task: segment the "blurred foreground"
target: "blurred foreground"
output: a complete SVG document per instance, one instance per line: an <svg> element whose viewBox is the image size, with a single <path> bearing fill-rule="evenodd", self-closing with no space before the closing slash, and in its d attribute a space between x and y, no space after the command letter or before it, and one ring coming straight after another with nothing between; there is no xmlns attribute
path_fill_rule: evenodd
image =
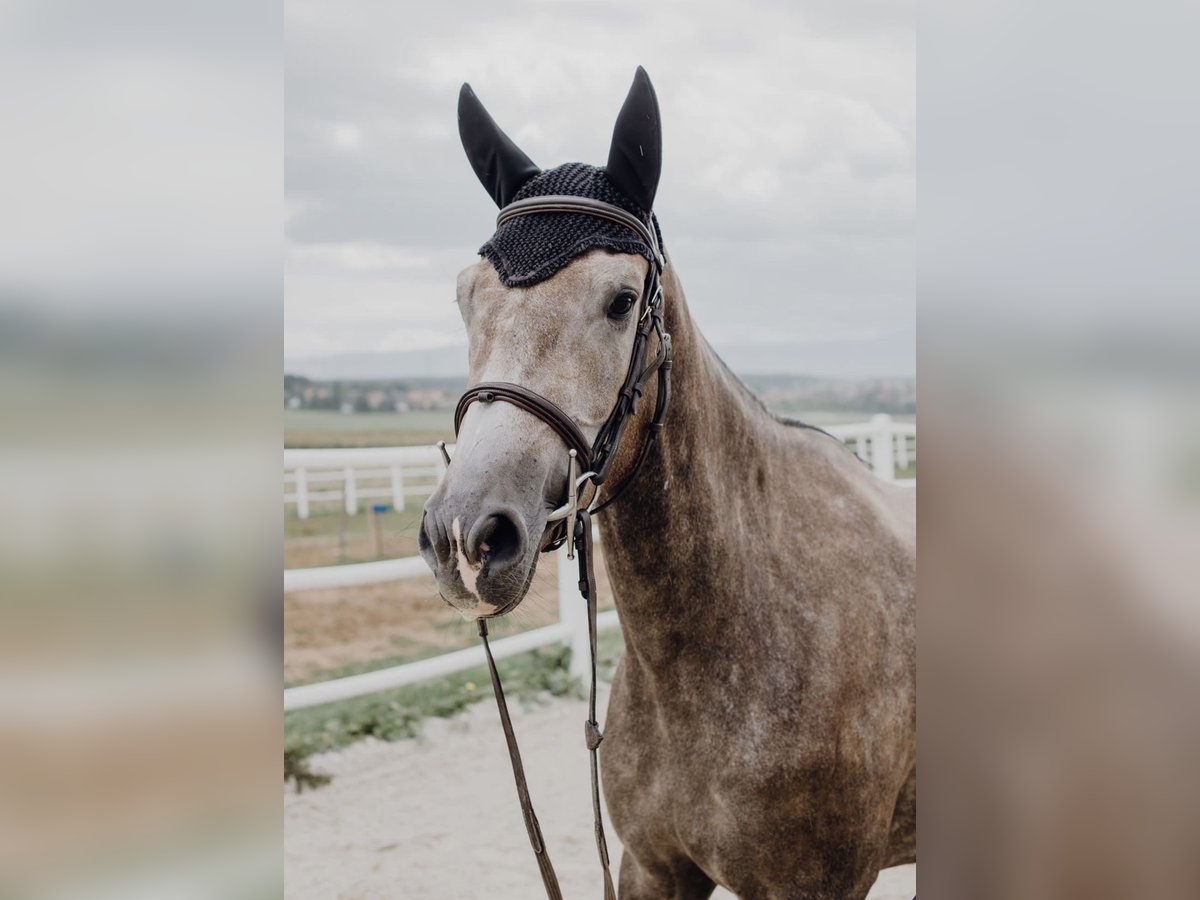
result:
<svg viewBox="0 0 1200 900"><path fill-rule="evenodd" d="M0 897L268 898L281 895L279 799L281 722L277 383L281 362L282 58L278 4L15 2L0 10L0 106L4 121L4 230L0 259Z"/></svg>
<svg viewBox="0 0 1200 900"><path fill-rule="evenodd" d="M1200 178L1194 165L1200 131L1176 112L1194 78L1182 75L1196 9L1168 1L1141 7L1022 3L957 6L922 19L919 285L922 466L919 494L920 895L923 899L1190 898L1200 880L1200 406L1200 277L1190 236L1200 231Z"/></svg>

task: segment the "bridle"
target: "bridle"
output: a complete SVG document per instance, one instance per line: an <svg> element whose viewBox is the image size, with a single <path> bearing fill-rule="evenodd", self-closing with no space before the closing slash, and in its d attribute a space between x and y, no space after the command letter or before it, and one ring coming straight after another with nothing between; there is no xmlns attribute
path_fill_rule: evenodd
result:
<svg viewBox="0 0 1200 900"><path fill-rule="evenodd" d="M614 501L636 476L659 435L670 395L671 339L663 326L663 303L661 277L665 262L655 229L624 209L598 200L567 195L547 195L513 202L499 212L497 227L517 217L540 214L582 213L610 221L630 229L649 247L654 258L649 267L640 302L640 312L628 368L612 410L591 445L573 419L552 401L526 387L506 382L482 382L471 387L460 397L455 411L454 424L456 436L468 408L474 403L507 402L535 416L550 426L570 450L568 502L551 513L548 522L567 520L567 528L553 526L542 549L557 549L573 531L573 508L571 494L590 481L595 489L588 510L594 514ZM599 503L600 487L605 482L626 428L651 376L658 375L655 411L638 458L626 478ZM658 351L650 363L646 363L651 335L658 335Z"/></svg>
<svg viewBox="0 0 1200 900"><path fill-rule="evenodd" d="M663 298L661 280L665 263L652 216L650 226L622 208L594 199L565 195L546 195L513 202L499 212L497 228L519 216L547 214L585 214L624 226L635 233L651 251L652 258L641 296L637 328L626 374L613 408L591 444L571 417L551 400L521 385L505 382L485 382L472 386L460 397L453 417L456 436L468 408L474 403L507 402L547 423L568 448L567 500L549 515L541 551L554 550L569 539L568 558L578 556L579 590L587 605L590 658L589 717L585 724L585 739L590 754L595 836L603 872L605 900L615 900L600 802L597 751L603 737L596 718L597 591L593 565L592 516L614 502L637 476L660 434L670 396L671 340L663 325ZM489 646L486 618L477 620L529 838L550 900L561 900L562 896L532 805L519 752L496 666ZM658 375L654 414L634 464L623 480L600 501L601 488L609 474L623 436L651 376ZM590 482L594 489L588 504L580 506L579 489ZM647 362L651 335L657 335L657 353ZM450 462L444 443L438 443L448 466Z"/></svg>

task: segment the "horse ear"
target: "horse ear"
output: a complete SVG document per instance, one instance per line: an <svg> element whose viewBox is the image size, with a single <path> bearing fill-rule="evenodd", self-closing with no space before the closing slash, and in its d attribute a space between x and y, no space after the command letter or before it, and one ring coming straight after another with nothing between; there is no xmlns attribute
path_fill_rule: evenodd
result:
<svg viewBox="0 0 1200 900"><path fill-rule="evenodd" d="M474 93L469 84L464 83L460 91L458 106L458 122L460 137L469 162L484 187L488 190L499 207L507 206L522 186L541 171L496 124Z"/></svg>
<svg viewBox="0 0 1200 900"><path fill-rule="evenodd" d="M613 183L646 210L652 210L661 171L662 144L659 109L655 91L644 68L639 66L615 126L606 170Z"/></svg>

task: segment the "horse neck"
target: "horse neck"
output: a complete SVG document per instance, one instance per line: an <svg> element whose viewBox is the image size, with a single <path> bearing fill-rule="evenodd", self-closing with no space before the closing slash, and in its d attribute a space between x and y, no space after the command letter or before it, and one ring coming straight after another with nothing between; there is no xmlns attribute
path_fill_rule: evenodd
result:
<svg viewBox="0 0 1200 900"><path fill-rule="evenodd" d="M702 337L689 313L680 283L669 268L664 277L665 323L673 342L672 390L663 431L656 446L622 497L600 516L602 544L628 646L635 643L649 655L667 620L672 632L686 626L693 640L704 634L700 618L726 615L730 609L714 610L704 597L713 587L714 568L735 564L736 549L755 537L745 532L758 526L743 513L760 501L764 468L760 459L772 443L761 439L764 430L782 427L726 368ZM614 485L624 477L645 435L645 424L655 400L651 390L641 403L637 419L627 434L612 477Z"/></svg>

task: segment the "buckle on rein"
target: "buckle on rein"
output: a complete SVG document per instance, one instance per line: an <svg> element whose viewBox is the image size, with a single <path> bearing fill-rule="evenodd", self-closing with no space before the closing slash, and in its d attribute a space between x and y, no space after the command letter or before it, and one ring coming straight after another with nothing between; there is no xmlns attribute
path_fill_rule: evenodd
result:
<svg viewBox="0 0 1200 900"><path fill-rule="evenodd" d="M572 561L575 557L575 529L580 507L578 492L579 487L596 475L595 471L590 470L582 475L578 474L579 465L577 450L568 449L569 461L568 494L567 502L548 515L547 523L567 519L566 539L567 543L567 558ZM593 507L599 495L598 489L594 494L589 510Z"/></svg>

